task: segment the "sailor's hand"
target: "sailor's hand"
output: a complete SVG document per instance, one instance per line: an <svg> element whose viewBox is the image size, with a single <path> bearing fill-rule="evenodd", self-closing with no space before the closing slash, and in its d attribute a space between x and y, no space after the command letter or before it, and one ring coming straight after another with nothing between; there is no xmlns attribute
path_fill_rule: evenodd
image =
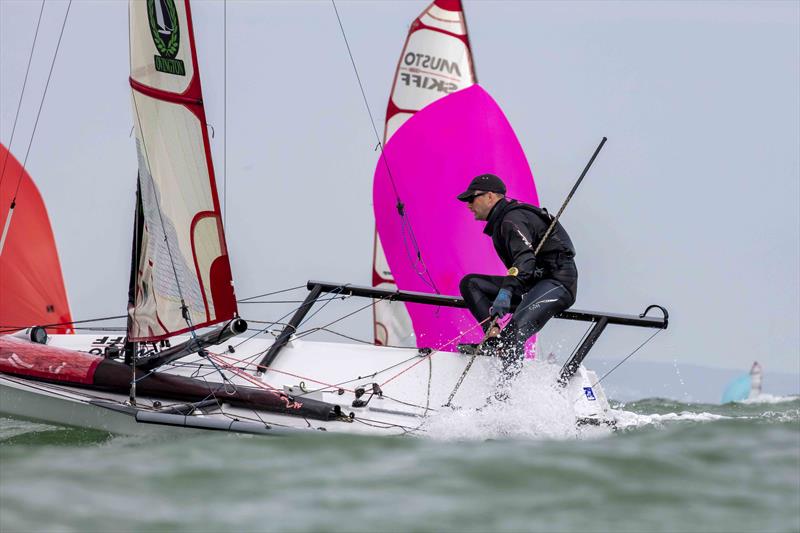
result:
<svg viewBox="0 0 800 533"><path fill-rule="evenodd" d="M501 289L495 299L490 310L491 316L501 317L509 313L511 308L511 293L506 289Z"/></svg>

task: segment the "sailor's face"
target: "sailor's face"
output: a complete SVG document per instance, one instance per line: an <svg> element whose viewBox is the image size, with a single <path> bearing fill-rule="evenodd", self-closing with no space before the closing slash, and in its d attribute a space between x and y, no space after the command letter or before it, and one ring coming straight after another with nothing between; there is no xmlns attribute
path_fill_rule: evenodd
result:
<svg viewBox="0 0 800 533"><path fill-rule="evenodd" d="M473 214L476 220L486 221L490 211L496 201L494 193L488 192L479 192L470 199L468 203L468 207Z"/></svg>

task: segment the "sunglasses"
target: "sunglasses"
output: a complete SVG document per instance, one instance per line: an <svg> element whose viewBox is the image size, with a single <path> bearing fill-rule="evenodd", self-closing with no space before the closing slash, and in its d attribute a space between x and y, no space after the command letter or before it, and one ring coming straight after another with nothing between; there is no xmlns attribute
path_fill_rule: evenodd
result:
<svg viewBox="0 0 800 533"><path fill-rule="evenodd" d="M468 204L472 204L477 198L484 195L488 193L488 191L483 192L477 193L473 195L467 200Z"/></svg>

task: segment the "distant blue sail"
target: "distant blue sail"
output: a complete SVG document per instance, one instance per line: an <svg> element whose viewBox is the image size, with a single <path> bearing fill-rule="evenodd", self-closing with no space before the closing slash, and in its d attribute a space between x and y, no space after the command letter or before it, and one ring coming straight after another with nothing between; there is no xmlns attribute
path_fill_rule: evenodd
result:
<svg viewBox="0 0 800 533"><path fill-rule="evenodd" d="M734 379L726 388L723 394L721 402L722 404L744 400L749 397L751 389L751 375L748 373Z"/></svg>

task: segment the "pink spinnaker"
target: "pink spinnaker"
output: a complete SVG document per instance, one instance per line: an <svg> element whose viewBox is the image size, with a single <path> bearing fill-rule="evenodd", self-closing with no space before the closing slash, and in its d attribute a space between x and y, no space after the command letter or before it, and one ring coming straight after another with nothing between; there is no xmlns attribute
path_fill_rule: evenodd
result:
<svg viewBox="0 0 800 533"><path fill-rule="evenodd" d="M458 295L460 278L469 273L504 275L506 270L494 250L490 237L483 233L485 223L475 220L465 204L456 199L473 177L487 172L501 176L507 187L507 196L538 206L538 199L531 170L521 146L503 112L489 94L477 84L443 98L425 107L401 126L385 147L375 171L373 196L376 226L395 280L401 290ZM407 303L419 346L454 352L458 343L480 341L484 333L467 310ZM405 222L397 208L398 200L404 204Z"/></svg>

